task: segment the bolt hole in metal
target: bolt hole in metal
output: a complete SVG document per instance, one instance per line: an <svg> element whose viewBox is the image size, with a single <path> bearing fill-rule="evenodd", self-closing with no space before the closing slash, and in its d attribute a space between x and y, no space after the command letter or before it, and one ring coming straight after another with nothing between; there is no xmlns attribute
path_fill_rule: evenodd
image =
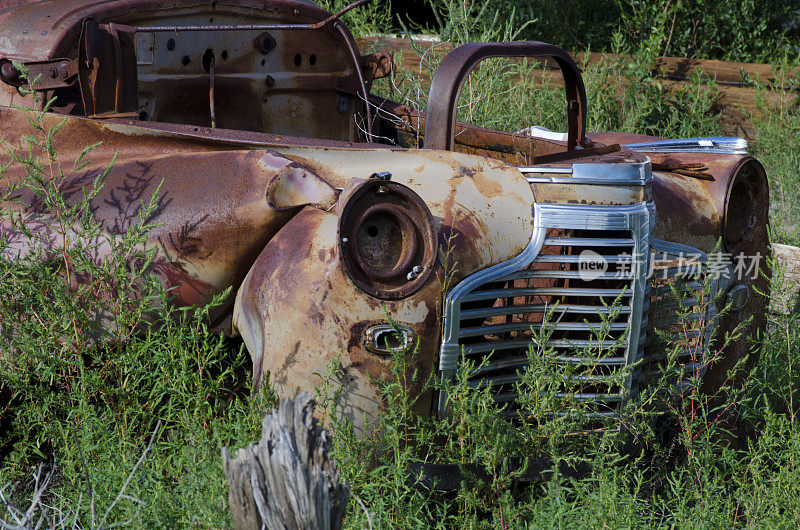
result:
<svg viewBox="0 0 800 530"><path fill-rule="evenodd" d="M188 56L186 55L182 58L181 62L184 67L191 63L191 58Z"/></svg>
<svg viewBox="0 0 800 530"><path fill-rule="evenodd" d="M342 114L346 114L350 109L352 105L352 100L348 96L340 95L337 101L337 108L338 112Z"/></svg>
<svg viewBox="0 0 800 530"><path fill-rule="evenodd" d="M257 50L266 55L274 49L276 45L276 41L275 40L270 33L266 32L257 37L254 41L254 45Z"/></svg>
<svg viewBox="0 0 800 530"><path fill-rule="evenodd" d="M169 51L173 51L175 48L176 44L174 39L173 38L169 38L167 42L167 48Z"/></svg>
<svg viewBox="0 0 800 530"><path fill-rule="evenodd" d="M294 57L294 65L298 67L300 67L302 63L302 57L300 53L296 53Z"/></svg>
<svg viewBox="0 0 800 530"><path fill-rule="evenodd" d="M315 54L311 54L309 57L309 65L313 66L316 64L317 60L317 58Z"/></svg>
<svg viewBox="0 0 800 530"><path fill-rule="evenodd" d="M208 48L205 52L202 58L202 67L205 72L209 73L212 65L215 59L215 55L212 49Z"/></svg>

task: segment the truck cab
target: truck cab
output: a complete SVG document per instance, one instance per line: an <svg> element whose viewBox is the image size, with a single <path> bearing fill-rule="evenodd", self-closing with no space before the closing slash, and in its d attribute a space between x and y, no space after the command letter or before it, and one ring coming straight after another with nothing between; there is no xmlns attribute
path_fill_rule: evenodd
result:
<svg viewBox="0 0 800 530"><path fill-rule="evenodd" d="M391 377L391 349L419 343L418 370L451 380L464 361L485 363L472 377L476 386L491 385L498 400L514 408L514 385L527 364L532 337L554 306L560 315L547 345L563 353L558 358L587 372L581 398L598 403L597 415L613 415L657 371L664 358L650 342L655 327L685 333L682 370L701 370L710 389L724 383L729 368L748 352L744 338L727 345L723 358L712 366L697 359L722 336L746 320L752 330L765 326L765 301L752 293L767 280L735 273L753 268L753 255L767 256L768 191L765 172L741 139L713 138L675 140L618 133L587 133L587 100L580 71L570 55L556 46L540 42L468 43L450 52L434 75L424 112L370 93L373 80L391 74L392 57L385 53L363 55L341 19L308 1L70 0L61 2L17 1L0 8L0 133L13 143L25 127L23 107L42 110L48 100L48 121L67 119L57 142L68 155L100 141L90 172L115 158L106 193L138 187L130 202L163 184L164 204L150 242L159 254L152 272L176 293L175 304L198 306L229 287L235 294L213 319L219 330L241 335L252 357L256 387L267 373L280 396L315 386L317 373L339 354L343 355L342 411L358 421L382 408L375 379ZM494 57L529 57L549 60L563 73L568 130L562 137L539 132L507 133L456 121L458 97L468 75L482 60ZM713 254L725 254L714 284L721 297L689 296L696 309L689 325L676 321L670 285L682 274L674 264L689 259L701 268L681 289L699 293ZM114 237L128 208L99 198L97 214ZM447 396L432 393L418 402L419 413L447 415ZM606 337L598 339L595 327L618 305ZM615 370L634 368L623 383L603 384Z"/></svg>

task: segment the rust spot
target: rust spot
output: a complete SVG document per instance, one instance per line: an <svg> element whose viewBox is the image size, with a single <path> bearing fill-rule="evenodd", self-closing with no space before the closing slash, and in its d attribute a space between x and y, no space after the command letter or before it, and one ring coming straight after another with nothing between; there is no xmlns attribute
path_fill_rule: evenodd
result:
<svg viewBox="0 0 800 530"><path fill-rule="evenodd" d="M347 346L347 350L352 352L357 348L361 348L361 339L363 338L365 330L370 326L380 322L372 321L367 321L363 322L357 322L350 327L349 333L349 337Z"/></svg>
<svg viewBox="0 0 800 530"><path fill-rule="evenodd" d="M498 180L487 178L485 174L481 171L473 171L473 179L480 192L488 199L503 194L503 190L502 186Z"/></svg>
<svg viewBox="0 0 800 530"><path fill-rule="evenodd" d="M453 164L457 171L454 177L457 178L465 178L474 179L476 172L474 169L458 164Z"/></svg>
<svg viewBox="0 0 800 530"><path fill-rule="evenodd" d="M350 368L354 369L369 378L376 376L381 376L384 380L388 374L386 368L391 361L368 352L363 347L362 342L366 328L376 324L385 323L385 321L379 320L357 322L350 327L350 336L348 342L348 352L351 363Z"/></svg>
<svg viewBox="0 0 800 530"><path fill-rule="evenodd" d="M312 304L306 314L310 321L317 325L322 325L324 321L325 317L324 315L315 304Z"/></svg>

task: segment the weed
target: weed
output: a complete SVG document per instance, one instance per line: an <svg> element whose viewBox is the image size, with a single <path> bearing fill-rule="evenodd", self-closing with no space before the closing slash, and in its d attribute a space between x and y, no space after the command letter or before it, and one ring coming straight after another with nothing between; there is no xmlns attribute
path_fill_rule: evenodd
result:
<svg viewBox="0 0 800 530"><path fill-rule="evenodd" d="M61 499L67 506L58 513L70 516L78 526L96 527L129 521L149 527L226 526L230 517L225 507L226 489L218 447L243 443L258 433L261 416L272 400L269 391L251 400L247 383L242 393L233 391L242 373L249 379L248 356L241 347L208 330L208 314L227 293L195 312L176 309L150 268L153 252L145 246L149 218L158 196L144 198L135 219L124 232L109 232L93 214L93 204L112 166L90 169L91 146L70 164L60 161L53 140L62 125L48 126L43 117L52 101L40 112L27 109L31 132L22 147L8 146L9 164L3 168L0 309L3 340L0 344L0 383L5 405L2 415L0 484L18 483L17 490L3 492L19 506L28 505L43 515L42 504ZM58 489L26 486L26 476L46 477ZM89 171L93 176L82 188L74 189L74 178ZM27 517L4 505L12 520ZM151 308L160 308L161 316L155 319ZM56 471L40 471L43 462Z"/></svg>

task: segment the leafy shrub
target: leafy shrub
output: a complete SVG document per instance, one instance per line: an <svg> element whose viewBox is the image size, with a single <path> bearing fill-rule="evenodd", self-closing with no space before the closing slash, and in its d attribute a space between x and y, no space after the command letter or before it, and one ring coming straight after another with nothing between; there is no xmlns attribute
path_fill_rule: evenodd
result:
<svg viewBox="0 0 800 530"><path fill-rule="evenodd" d="M770 191L770 218L776 241L800 247L800 163L800 99L797 91L800 86L800 77L786 62L775 66L777 72L775 84L785 88L778 90L768 90L760 80L753 80L756 92L756 108L750 115L755 131L752 153L763 163L769 177Z"/></svg>
<svg viewBox="0 0 800 530"><path fill-rule="evenodd" d="M363 6L350 11L344 15L342 19L353 34L360 35L385 31L392 26L391 2L388 0L381 2L371 2ZM349 0L320 0L315 3L334 14L353 3Z"/></svg>
<svg viewBox="0 0 800 530"><path fill-rule="evenodd" d="M613 51L616 36L625 44L625 51L632 52L650 40L658 55L715 59L742 62L772 62L787 57L796 57L800 39L799 9L796 3L783 0L724 2L709 3L698 0L581 0L570 2L551 0L523 0L512 2L493 0L477 3L470 0L429 0L430 5L438 13L436 29L446 40L460 35L451 29L465 24L483 29L484 34L508 34L497 29L507 27L521 40L536 40L553 43L569 50Z"/></svg>

